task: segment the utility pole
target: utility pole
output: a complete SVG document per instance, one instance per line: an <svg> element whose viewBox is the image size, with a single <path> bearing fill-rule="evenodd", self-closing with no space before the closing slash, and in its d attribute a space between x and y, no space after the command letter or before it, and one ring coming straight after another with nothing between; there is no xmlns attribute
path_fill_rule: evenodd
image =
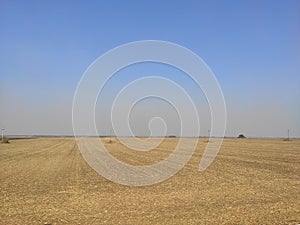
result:
<svg viewBox="0 0 300 225"><path fill-rule="evenodd" d="M290 130L288 128L288 141L290 138Z"/></svg>
<svg viewBox="0 0 300 225"><path fill-rule="evenodd" d="M6 130L2 128L1 131L2 129L2 142L4 139L4 130Z"/></svg>

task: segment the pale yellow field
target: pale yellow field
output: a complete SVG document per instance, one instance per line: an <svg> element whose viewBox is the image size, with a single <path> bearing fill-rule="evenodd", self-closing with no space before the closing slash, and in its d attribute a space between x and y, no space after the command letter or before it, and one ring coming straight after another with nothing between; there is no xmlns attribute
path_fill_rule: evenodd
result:
<svg viewBox="0 0 300 225"><path fill-rule="evenodd" d="M300 140L285 141L278 139L225 139L219 154L211 166L204 172L198 172L199 161L207 143L206 139L199 139L197 150L184 169L168 180L159 184L145 187L131 187L119 185L105 179L92 170L83 159L73 138L39 138L24 140L14 140L9 144L0 144L0 224L6 225L13 224L186 224L300 224ZM160 160L166 157L177 143L177 139L166 139L159 148L151 152L137 154L120 145L117 140L107 146L113 155L126 162L134 164L149 164Z"/></svg>

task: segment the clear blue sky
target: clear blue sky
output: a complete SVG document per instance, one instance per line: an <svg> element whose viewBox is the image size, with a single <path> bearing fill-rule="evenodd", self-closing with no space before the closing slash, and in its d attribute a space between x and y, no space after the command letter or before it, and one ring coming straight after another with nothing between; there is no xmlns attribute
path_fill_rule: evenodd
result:
<svg viewBox="0 0 300 225"><path fill-rule="evenodd" d="M285 136L288 128L293 136L300 136L300 1L149 1L11 1L5 0L0 3L0 125L10 134L72 134L71 114L73 97L77 84L87 67L98 57L107 51L119 45L134 41L151 39L175 42L190 49L201 57L209 66L216 76L223 90L228 112L228 136L235 136L241 132L249 136L257 136L272 137Z"/></svg>

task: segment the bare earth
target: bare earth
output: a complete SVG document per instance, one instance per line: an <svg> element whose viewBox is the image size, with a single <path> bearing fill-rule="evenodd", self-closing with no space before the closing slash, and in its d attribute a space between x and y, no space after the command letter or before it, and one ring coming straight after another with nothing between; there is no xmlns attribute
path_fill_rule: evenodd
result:
<svg viewBox="0 0 300 225"><path fill-rule="evenodd" d="M225 139L219 154L211 166L204 172L198 172L198 165L207 143L206 139L199 139L198 147L192 158L184 168L174 176L168 180L159 184L145 187L130 187L117 184L103 178L88 166L82 157L73 138L40 138L24 140L12 140L10 144L0 144L0 224L6 225L15 224L143 224L300 224L300 140L284 141L280 139ZM150 152L135 152L127 149L116 140L108 145L108 140L104 140L113 155L126 162L135 165L141 165L155 162L167 157L177 143L177 139L171 138L164 141L157 149Z"/></svg>

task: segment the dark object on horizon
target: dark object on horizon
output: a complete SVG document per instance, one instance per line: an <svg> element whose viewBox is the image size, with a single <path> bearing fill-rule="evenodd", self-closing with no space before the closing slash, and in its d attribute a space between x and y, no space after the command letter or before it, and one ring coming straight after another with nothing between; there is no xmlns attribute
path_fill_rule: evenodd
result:
<svg viewBox="0 0 300 225"><path fill-rule="evenodd" d="M176 138L176 135L168 135L167 138Z"/></svg>
<svg viewBox="0 0 300 225"><path fill-rule="evenodd" d="M4 136L2 140L2 143L9 143L9 139L8 138Z"/></svg>
<svg viewBox="0 0 300 225"><path fill-rule="evenodd" d="M239 134L238 138L246 138L243 134Z"/></svg>

